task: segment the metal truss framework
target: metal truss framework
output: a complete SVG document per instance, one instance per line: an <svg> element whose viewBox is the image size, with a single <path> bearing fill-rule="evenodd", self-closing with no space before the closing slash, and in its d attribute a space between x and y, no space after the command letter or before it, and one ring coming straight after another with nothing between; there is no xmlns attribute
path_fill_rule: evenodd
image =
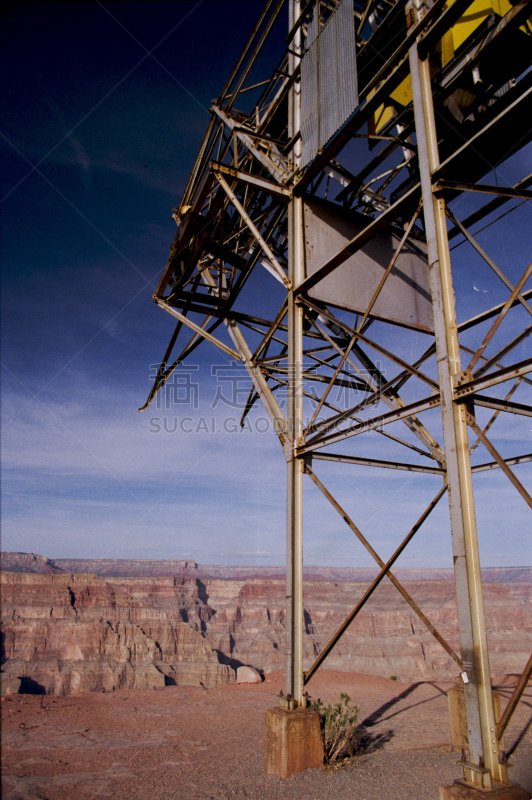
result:
<svg viewBox="0 0 532 800"><path fill-rule="evenodd" d="M530 393L532 358L512 362L512 354L532 334L532 262L502 267L482 247L472 227L532 198L530 174L507 188L481 182L484 176L532 140L532 72L528 71L531 29L529 2L494 2L460 38L457 33L476 9L473 0L385 0L351 1L356 44L357 105L309 163L302 166L301 67L311 26L318 38L342 2L268 1L219 99L212 104L212 117L180 203L173 214L178 230L153 300L178 320L145 408L179 364L206 340L245 365L253 384L243 418L260 398L275 428L287 461L287 708L305 706L304 686L386 576L458 666L464 688L469 746L463 779L484 790L509 781L500 739L532 670L532 656L501 721L495 720L483 606L472 474L500 468L515 488L515 502L532 505L532 497L518 477L519 465L532 459L531 453L502 457L495 445L498 418L532 414L532 407L515 399ZM307 475L378 564L379 572L310 669L303 670L303 481ZM354 469L359 465L439 476L433 499L386 563L316 473L323 459ZM458 655L437 631L393 573L393 565L443 497L449 502L461 649ZM497 278L506 292L503 301L457 323L455 306L462 290L448 243L458 236ZM309 213L358 222L340 246L309 252ZM250 276L262 271L275 289L281 283L282 299L275 314L253 315L241 308ZM284 54L274 72L260 73L260 53L288 4L289 27ZM401 320L398 279L410 283L399 259L414 252L425 276L412 291L414 315ZM389 254L373 271L373 284L358 296L357 258L374 246ZM465 219L459 219L460 199L477 193L488 196ZM399 453L397 459L375 458L374 441L383 439ZM263 91L250 112L237 111L235 105L259 87ZM339 388L357 393L357 402L341 405L334 400ZM172 355L179 334L188 327L193 333L177 357ZM352 455L347 447L368 440L367 454ZM471 457L477 447L488 451L488 460L472 464ZM426 342L414 359L409 335ZM487 422L477 420L478 407L493 411ZM324 216L317 240L332 229ZM289 398L285 414L277 399L282 393ZM365 156L353 156L353 146L363 144ZM342 267L349 283L334 282ZM429 300L418 310L416 291ZM441 420L428 413L440 407ZM331 302L325 286L337 293ZM503 384L503 398L494 388Z"/></svg>

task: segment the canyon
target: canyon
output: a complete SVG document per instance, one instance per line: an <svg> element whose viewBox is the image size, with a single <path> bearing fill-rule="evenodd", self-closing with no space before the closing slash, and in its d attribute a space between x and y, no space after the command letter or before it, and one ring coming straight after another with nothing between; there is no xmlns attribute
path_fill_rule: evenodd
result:
<svg viewBox="0 0 532 800"><path fill-rule="evenodd" d="M197 587L185 585L179 580L139 579L132 584L118 581L111 584L93 574L44 575L3 572L1 576L2 608L1 632L2 644L2 690L65 695L76 692L130 688L160 688L166 685L202 685L210 687L234 680L234 669L222 663L200 631L204 624L202 618L207 612L197 595Z"/></svg>
<svg viewBox="0 0 532 800"><path fill-rule="evenodd" d="M219 567L227 577L214 577L216 568L202 566L191 560L158 562L117 561L89 562L101 573L65 571L74 560L50 560L43 556L3 553L2 558L2 693L27 692L66 695L77 692L193 685L208 688L234 681L236 668L244 663L266 674L284 668L286 628L285 583L279 568ZM460 670L388 580L381 584L325 661L325 668L409 681L456 680ZM484 596L492 675L521 672L528 658L532 639L532 569L524 567L495 571L484 575ZM328 568L309 568L304 591L304 632L305 668L309 667L360 598L375 571L344 569L342 575L358 578L327 580ZM441 570L429 575L422 570L396 572L410 594L450 646L459 653L454 581ZM86 569L86 560L77 565Z"/></svg>

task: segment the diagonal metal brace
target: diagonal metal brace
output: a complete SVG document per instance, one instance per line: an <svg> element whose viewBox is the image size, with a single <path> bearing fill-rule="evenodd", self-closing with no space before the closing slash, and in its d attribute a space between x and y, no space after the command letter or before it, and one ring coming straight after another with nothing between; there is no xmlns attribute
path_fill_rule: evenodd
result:
<svg viewBox="0 0 532 800"><path fill-rule="evenodd" d="M527 504L532 508L532 498L514 474L505 461L476 422L472 414L468 413L467 418L468 425L473 429L478 438L479 438L503 471L521 495Z"/></svg>
<svg viewBox="0 0 532 800"><path fill-rule="evenodd" d="M523 693L529 679L532 673L532 653L518 682L502 716L497 725L497 738L500 740Z"/></svg>
<svg viewBox="0 0 532 800"><path fill-rule="evenodd" d="M308 463L305 467L306 473L338 512L366 549L371 554L382 570L382 575L386 574L390 580L430 632L462 671L462 664L461 660L451 647L427 618L397 578L390 572L389 567L379 556L352 520L313 472ZM437 496L436 503L444 493L446 485ZM343 629L338 637L342 635Z"/></svg>

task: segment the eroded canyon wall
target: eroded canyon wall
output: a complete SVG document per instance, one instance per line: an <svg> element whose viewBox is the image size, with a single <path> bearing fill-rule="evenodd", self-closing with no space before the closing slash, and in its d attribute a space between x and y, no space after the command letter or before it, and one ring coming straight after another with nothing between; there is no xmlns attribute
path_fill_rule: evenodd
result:
<svg viewBox="0 0 532 800"><path fill-rule="evenodd" d="M285 668L285 582L279 579L203 580L193 577L146 577L105 579L89 574L38 574L2 573L2 665L4 686L22 679L22 688L59 693L133 687L162 686L172 682L211 686L234 679L233 668L246 663L264 672ZM457 678L458 668L390 583L381 585L324 663L327 668L358 672L410 681ZM492 675L522 671L532 647L532 587L529 582L485 583L484 590ZM322 580L305 583L305 668L309 667L364 591L365 584L354 582L327 582ZM448 643L459 653L454 585L450 580L407 582L408 591Z"/></svg>
<svg viewBox="0 0 532 800"><path fill-rule="evenodd" d="M380 587L353 622L324 663L325 668L359 672L385 677L395 676L404 681L458 678L458 668L391 583L387 582ZM207 603L216 611L207 621L206 634L213 647L237 660L268 672L284 667L285 645L285 582L280 580L253 579L246 581L204 581ZM492 675L522 671L532 648L532 587L530 583L485 583L484 593ZM305 668L309 667L361 597L367 585L361 583L316 581L305 583L304 606L305 636ZM409 582L404 585L425 614L453 649L459 654L459 643L454 582L442 580Z"/></svg>
<svg viewBox="0 0 532 800"><path fill-rule="evenodd" d="M214 686L234 679L234 670L221 662L201 632L207 610L197 595L197 588L193 584L183 585L180 579L138 579L129 585L119 582L111 583L91 574L30 575L4 572L1 576L2 604L2 680L4 691L22 690L65 695L73 692L138 688L158 688L168 684Z"/></svg>

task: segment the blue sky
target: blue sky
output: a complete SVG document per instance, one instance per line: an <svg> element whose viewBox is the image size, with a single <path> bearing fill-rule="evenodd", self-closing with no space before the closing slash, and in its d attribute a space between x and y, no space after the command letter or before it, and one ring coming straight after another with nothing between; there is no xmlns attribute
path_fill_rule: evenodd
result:
<svg viewBox="0 0 532 800"><path fill-rule="evenodd" d="M285 555L285 461L274 434L262 431L265 415L257 408L246 431L235 431L246 389L224 355L204 344L179 372L158 405L139 415L149 390L153 367L161 358L174 325L150 300L166 259L175 228L169 214L179 200L208 120L209 101L218 95L262 7L262 1L235 2L65 3L15 4L4 14L2 38L4 112L0 140L2 164L2 275L3 501L2 549L36 552L53 557L106 558L194 558L202 563L283 564ZM338 482L337 495L385 557L391 552L441 485L438 478L387 471L377 495L374 471L363 468L355 474L326 463L319 474ZM530 563L529 511L518 497L511 535L502 548L499 533L507 524L499 499L513 490L494 470L479 488L479 522L486 565ZM307 563L368 566L372 563L342 522L309 485L306 497L305 559ZM440 567L452 564L446 507L443 503L402 562L406 565ZM504 435L512 454L525 452L531 425L523 417ZM511 168L498 178L512 182ZM264 57L275 58L275 47Z"/></svg>

